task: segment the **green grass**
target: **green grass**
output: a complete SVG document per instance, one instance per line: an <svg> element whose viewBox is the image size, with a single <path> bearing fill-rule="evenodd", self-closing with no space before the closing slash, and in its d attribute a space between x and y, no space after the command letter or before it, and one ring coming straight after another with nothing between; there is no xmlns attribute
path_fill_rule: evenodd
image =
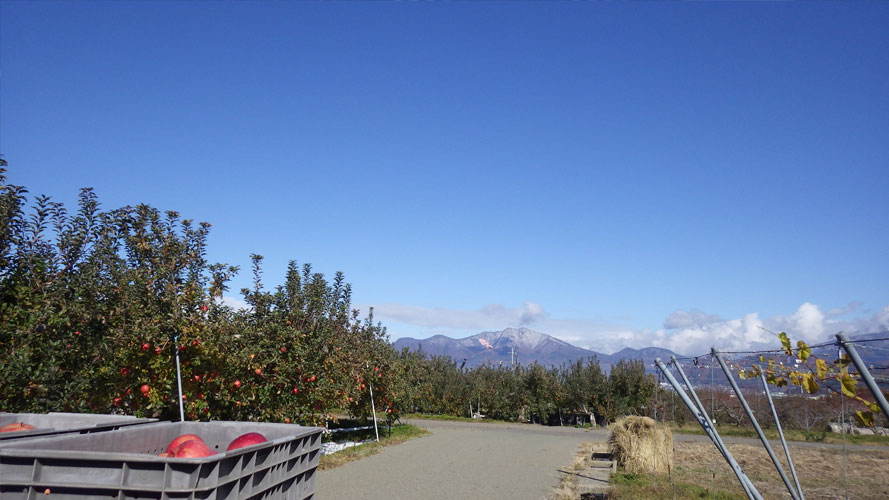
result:
<svg viewBox="0 0 889 500"><path fill-rule="evenodd" d="M385 430L380 428L380 441L352 447L330 455L320 456L319 470L331 469L352 461L360 459L377 453L385 447L400 444L408 440L424 436L430 433L426 430L409 424L400 424ZM369 431L358 431L354 433L349 433L349 440L367 439L375 435L371 428Z"/></svg>
<svg viewBox="0 0 889 500"><path fill-rule="evenodd" d="M745 496L717 489L711 490L694 484L677 482L671 485L668 477L663 475L655 477L649 474L618 473L611 476L612 487L607 498L614 500L658 500L667 498L731 500L746 500Z"/></svg>
<svg viewBox="0 0 889 500"><path fill-rule="evenodd" d="M843 442L843 437L839 434L828 432L814 432L797 429L784 429L786 441L797 441L839 444ZM889 436L863 435L854 435L846 434L845 438L846 444L878 445L889 446ZM733 426L716 426L721 436L732 436L758 438L756 431L752 428L745 428ZM698 425L686 425L681 427L672 426L673 433L705 435L703 429ZM779 440L778 431L773 428L768 428L763 430L769 440Z"/></svg>

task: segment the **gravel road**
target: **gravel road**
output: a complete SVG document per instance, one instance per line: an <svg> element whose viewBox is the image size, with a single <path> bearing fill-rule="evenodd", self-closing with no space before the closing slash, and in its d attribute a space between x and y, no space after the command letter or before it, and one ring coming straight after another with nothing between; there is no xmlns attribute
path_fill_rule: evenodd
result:
<svg viewBox="0 0 889 500"><path fill-rule="evenodd" d="M356 500L367 499L412 500L478 499L493 500L543 500L558 482L560 469L570 464L580 444L589 441L603 441L607 439L608 431L526 425L490 424L422 420L411 420L407 422L427 429L433 434L384 449L380 453L330 470L320 471L316 478L316 500Z"/></svg>

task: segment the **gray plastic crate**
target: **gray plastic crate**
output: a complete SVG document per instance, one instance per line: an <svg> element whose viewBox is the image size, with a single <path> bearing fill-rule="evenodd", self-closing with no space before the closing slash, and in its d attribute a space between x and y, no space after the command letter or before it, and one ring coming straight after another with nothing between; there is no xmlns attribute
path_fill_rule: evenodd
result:
<svg viewBox="0 0 889 500"><path fill-rule="evenodd" d="M138 418L133 416L53 412L45 414L25 413L10 413L0 412L0 427L11 423L22 422L35 426L36 429L21 431L0 433L0 441L18 438L55 435L69 433L84 433L101 432L118 429L125 426L154 422L159 420L155 418Z"/></svg>
<svg viewBox="0 0 889 500"><path fill-rule="evenodd" d="M83 435L71 435L0 442L0 496L2 500L25 499L89 500L130 499L197 499L218 500L273 499L299 500L313 498L315 474L320 454L321 428L282 424L242 422L160 422L125 428L112 432ZM198 435L219 454L203 458L180 458L158 457L174 437L189 433ZM226 452L226 448L233 439L247 432L260 432L269 442Z"/></svg>

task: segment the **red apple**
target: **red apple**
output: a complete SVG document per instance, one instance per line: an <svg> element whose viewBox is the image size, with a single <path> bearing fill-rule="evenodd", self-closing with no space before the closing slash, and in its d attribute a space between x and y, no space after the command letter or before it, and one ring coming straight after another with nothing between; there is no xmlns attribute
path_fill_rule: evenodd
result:
<svg viewBox="0 0 889 500"><path fill-rule="evenodd" d="M256 375L261 375L262 373L262 372L261 368L256 368L255 371Z"/></svg>
<svg viewBox="0 0 889 500"><path fill-rule="evenodd" d="M208 309L209 308L205 305L201 305L200 308L200 309L202 312L206 312Z"/></svg>
<svg viewBox="0 0 889 500"><path fill-rule="evenodd" d="M36 427L26 423L22 422L18 422L14 423L8 424L0 428L0 433L5 432L11 432L24 431L29 430L36 429Z"/></svg>
<svg viewBox="0 0 889 500"><path fill-rule="evenodd" d="M262 434L255 432L251 432L242 435L233 440L227 448L226 451L230 451L236 449L261 443L268 441Z"/></svg>
<svg viewBox="0 0 889 500"><path fill-rule="evenodd" d="M294 395L299 393L299 389L296 387L294 387L292 391Z"/></svg>
<svg viewBox="0 0 889 500"><path fill-rule="evenodd" d="M240 388L242 384L240 380L236 380L233 382L233 386L236 388Z"/></svg>
<svg viewBox="0 0 889 500"><path fill-rule="evenodd" d="M141 347L143 351L148 351L150 348L151 347L149 343L143 343Z"/></svg>
<svg viewBox="0 0 889 500"><path fill-rule="evenodd" d="M140 388L141 393L145 396L147 397L149 395L150 391L150 386L147 384L143 384Z"/></svg>
<svg viewBox="0 0 889 500"><path fill-rule="evenodd" d="M155 352L158 356L159 355L163 352L163 349L159 346L155 348Z"/></svg>
<svg viewBox="0 0 889 500"><path fill-rule="evenodd" d="M193 440L197 440L203 442L201 438L194 434L185 434L175 437L169 444L165 451L167 454L175 455L175 450L183 444L188 441Z"/></svg>
<svg viewBox="0 0 889 500"><path fill-rule="evenodd" d="M285 347L281 347L280 350L280 352L285 353L287 350L287 348Z"/></svg>
<svg viewBox="0 0 889 500"><path fill-rule="evenodd" d="M175 450L175 458L198 458L210 456L217 453L211 449L200 439L193 439L185 442Z"/></svg>

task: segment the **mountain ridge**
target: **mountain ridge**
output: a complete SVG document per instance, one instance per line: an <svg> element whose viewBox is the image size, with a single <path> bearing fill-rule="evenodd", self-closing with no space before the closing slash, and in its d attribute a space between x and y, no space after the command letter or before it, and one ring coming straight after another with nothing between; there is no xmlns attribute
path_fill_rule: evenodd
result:
<svg viewBox="0 0 889 500"><path fill-rule="evenodd" d="M510 366L516 357L519 364L526 365L536 362L545 366L557 366L588 358L596 357L606 371L622 359L642 359L648 371L652 371L651 365L656 357L668 358L672 355L678 355L666 349L654 347L635 349L627 347L613 354L606 354L576 346L547 334L522 327L512 327L499 331L486 331L464 338L456 339L439 334L423 339L408 337L399 338L393 344L397 351L407 348L414 352L421 351L429 355L448 356L461 363L465 358L467 367L475 367L487 364Z"/></svg>

